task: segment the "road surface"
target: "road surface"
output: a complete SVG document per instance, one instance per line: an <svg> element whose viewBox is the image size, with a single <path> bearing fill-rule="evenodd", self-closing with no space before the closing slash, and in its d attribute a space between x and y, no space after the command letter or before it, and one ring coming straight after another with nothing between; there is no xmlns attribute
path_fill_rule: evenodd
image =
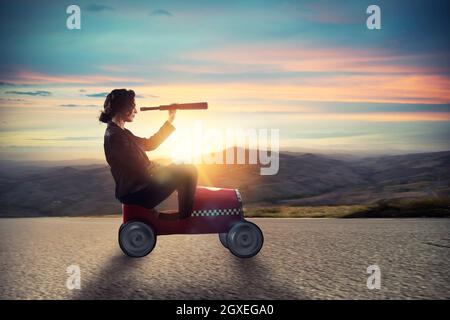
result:
<svg viewBox="0 0 450 320"><path fill-rule="evenodd" d="M0 219L0 299L387 299L450 299L450 219L250 219L261 227L265 236L264 247L256 257L244 261L233 256L220 243L216 235L179 235L159 237L154 251L146 258L134 259L122 255L117 242L117 233L120 223L120 218L25 218L21 219ZM69 275L65 269L70 265L79 265L81 273L81 289L69 290L66 285ZM381 289L367 289L367 267L377 264L381 273Z"/></svg>

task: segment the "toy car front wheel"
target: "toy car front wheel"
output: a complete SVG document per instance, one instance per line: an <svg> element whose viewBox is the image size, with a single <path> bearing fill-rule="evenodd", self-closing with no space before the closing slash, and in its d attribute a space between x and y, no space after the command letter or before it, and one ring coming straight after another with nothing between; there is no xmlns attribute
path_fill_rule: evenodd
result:
<svg viewBox="0 0 450 320"><path fill-rule="evenodd" d="M219 239L222 245L226 248L228 248L227 239L227 233L219 233Z"/></svg>
<svg viewBox="0 0 450 320"><path fill-rule="evenodd" d="M259 252L262 247L263 243L263 236L262 232L259 227L255 224L248 221L236 223L230 230L227 235L227 243L228 247L232 254L240 258L249 258L255 256Z"/></svg>
<svg viewBox="0 0 450 320"><path fill-rule="evenodd" d="M143 222L139 221L129 221L122 225L119 230L119 245L123 252L127 255L131 257L142 257L148 255L152 251L156 244L156 235L154 231L150 226Z"/></svg>

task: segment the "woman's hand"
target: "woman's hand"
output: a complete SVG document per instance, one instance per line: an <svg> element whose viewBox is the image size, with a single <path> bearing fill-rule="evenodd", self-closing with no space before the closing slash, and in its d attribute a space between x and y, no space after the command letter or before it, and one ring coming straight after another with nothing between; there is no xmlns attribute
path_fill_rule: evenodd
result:
<svg viewBox="0 0 450 320"><path fill-rule="evenodd" d="M176 113L177 110L175 109L171 109L173 110L168 110L169 112L169 116L168 120L171 124L174 121Z"/></svg>

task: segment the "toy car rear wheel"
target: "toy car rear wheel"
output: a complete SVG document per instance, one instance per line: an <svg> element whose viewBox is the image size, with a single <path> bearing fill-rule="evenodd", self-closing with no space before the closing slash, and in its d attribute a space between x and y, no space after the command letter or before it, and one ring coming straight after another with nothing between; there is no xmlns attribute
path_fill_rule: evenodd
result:
<svg viewBox="0 0 450 320"><path fill-rule="evenodd" d="M156 234L152 228L144 222L138 221L129 221L122 225L119 230L119 245L123 252L127 255L131 257L143 257L147 255L152 251L156 244Z"/></svg>
<svg viewBox="0 0 450 320"><path fill-rule="evenodd" d="M227 244L229 249L232 254L240 258L249 258L255 256L259 252L262 247L264 239L262 232L259 227L255 224L248 221L236 223L230 230L227 235Z"/></svg>
<svg viewBox="0 0 450 320"><path fill-rule="evenodd" d="M228 248L227 239L227 233L219 233L219 239L222 245L226 248Z"/></svg>

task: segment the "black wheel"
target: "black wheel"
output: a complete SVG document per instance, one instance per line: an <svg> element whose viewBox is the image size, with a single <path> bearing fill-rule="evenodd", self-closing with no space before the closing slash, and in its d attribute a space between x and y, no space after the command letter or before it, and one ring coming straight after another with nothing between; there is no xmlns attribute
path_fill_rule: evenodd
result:
<svg viewBox="0 0 450 320"><path fill-rule="evenodd" d="M227 233L219 233L219 239L222 245L226 248L228 248L227 239Z"/></svg>
<svg viewBox="0 0 450 320"><path fill-rule="evenodd" d="M262 232L258 226L251 222L246 221L236 223L230 230L227 235L227 241L228 247L232 254L240 258L249 258L255 256L259 252L262 247L264 241Z"/></svg>
<svg viewBox="0 0 450 320"><path fill-rule="evenodd" d="M120 226L119 231L119 235L121 231L125 225L125 224L122 223Z"/></svg>
<svg viewBox="0 0 450 320"><path fill-rule="evenodd" d="M152 251L156 244L156 235L154 231L150 226L143 222L139 221L129 221L121 226L119 230L119 245L123 252L127 255L131 257L143 257L147 255Z"/></svg>

